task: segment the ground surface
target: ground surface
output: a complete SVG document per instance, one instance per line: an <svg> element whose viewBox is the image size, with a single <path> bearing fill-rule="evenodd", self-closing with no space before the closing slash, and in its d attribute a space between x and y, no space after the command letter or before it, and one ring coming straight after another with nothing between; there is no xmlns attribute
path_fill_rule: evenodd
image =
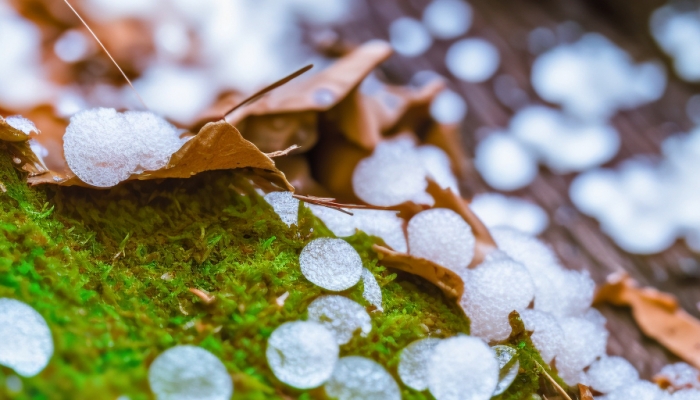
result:
<svg viewBox="0 0 700 400"><path fill-rule="evenodd" d="M499 48L502 61L497 76L509 74L533 101L540 101L529 83L530 69L534 56L528 52L527 35L534 28L544 26L554 30L565 21L576 21L584 31L600 32L629 52L637 62L654 58L663 60L671 71L669 60L655 44L648 30L648 18L653 10L665 4L662 0L607 1L599 0L470 0L475 12L474 23L467 35L486 38ZM578 212L568 198L568 187L574 175L556 175L542 168L539 176L532 185L513 194L533 200L546 209L552 222L542 237L551 243L568 268L589 270L599 284L612 272L625 271L641 283L675 294L684 308L697 317L700 298L700 258L680 243L662 254L651 256L638 256L625 253L601 232L596 222ZM688 98L700 90L672 75L665 95L661 100L632 111L619 113L612 121L622 136L621 152L608 166L637 154L659 154L661 141L669 135L689 130L692 126L685 113L685 105ZM649 378L665 364L677 359L655 342L644 338L632 319L628 309L602 307L611 335L608 353L624 356L638 368L644 377ZM474 146L484 129L505 127L514 111L499 101L494 90L494 78L482 84L469 84L452 79L452 86L466 98L470 111L463 127L463 141L468 154L473 155ZM351 42L360 42L374 38L387 38L387 26L402 14L419 18L428 0L365 0L365 14L339 29L342 39ZM443 60L450 41L439 41L421 57L409 59L397 55L384 64L382 71L390 80L406 83L415 72L431 69L450 77ZM474 194L491 190L471 168L461 183L465 194Z"/></svg>

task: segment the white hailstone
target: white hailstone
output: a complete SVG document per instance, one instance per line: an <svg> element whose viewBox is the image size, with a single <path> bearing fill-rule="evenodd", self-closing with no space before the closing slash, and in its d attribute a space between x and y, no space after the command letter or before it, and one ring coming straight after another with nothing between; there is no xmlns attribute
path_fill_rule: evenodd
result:
<svg viewBox="0 0 700 400"><path fill-rule="evenodd" d="M19 375L25 377L31 377L36 375L46 367L54 351L53 341L51 332L44 318L30 306L20 301L7 298L0 298L0 364L12 369Z"/></svg>
<svg viewBox="0 0 700 400"><path fill-rule="evenodd" d="M622 386L636 382L639 378L639 374L635 368L628 361L621 357L615 356L604 356L592 364L586 373L587 377L587 382L590 387L595 390L602 393L610 393Z"/></svg>
<svg viewBox="0 0 700 400"><path fill-rule="evenodd" d="M473 13L471 6L467 2L459 0L434 0L425 8L422 19L424 24L433 36L440 39L453 39L466 33L472 25Z"/></svg>
<svg viewBox="0 0 700 400"><path fill-rule="evenodd" d="M428 176L433 180L441 187L451 189L454 194L459 194L459 184L452 170L451 161L449 157L444 150L436 146L430 145L425 145L417 147L416 151L422 162Z"/></svg>
<svg viewBox="0 0 700 400"><path fill-rule="evenodd" d="M327 290L336 291L346 290L359 282L362 272L362 261L356 250L342 239L326 238L318 238L308 243L300 253L299 262L303 275L311 282Z"/></svg>
<svg viewBox="0 0 700 400"><path fill-rule="evenodd" d="M620 198L624 196L620 189L620 183L614 171L602 169L593 169L584 172L574 178L569 189L569 195L574 205L582 212L588 215L597 217L606 214L609 207L612 204L618 203Z"/></svg>
<svg viewBox="0 0 700 400"><path fill-rule="evenodd" d="M630 384L623 385L603 398L606 400L669 400L668 394L661 389L656 385L650 382L641 380Z"/></svg>
<svg viewBox="0 0 700 400"><path fill-rule="evenodd" d="M474 196L470 204L471 209L488 228L503 227L509 227L531 235L537 235L543 232L547 228L549 221L546 212L539 206L529 201L515 197L508 197L498 193L483 193Z"/></svg>
<svg viewBox="0 0 700 400"><path fill-rule="evenodd" d="M400 54L407 57L415 57L424 53L432 45L432 38L424 26L418 21L412 18L406 17L402 17L390 23L389 34L390 42L395 51Z"/></svg>
<svg viewBox="0 0 700 400"><path fill-rule="evenodd" d="M268 364L277 378L285 384L301 389L308 389L318 387L330 378L338 360L339 349L335 335L321 324L311 321L296 321L284 323L275 329L268 340L266 354Z"/></svg>
<svg viewBox="0 0 700 400"><path fill-rule="evenodd" d="M340 400L352 400L356 399L371 400L401 400L401 395L399 386L391 375L379 364L367 358L356 356L348 356L338 360L332 375L324 386L325 392L329 397Z"/></svg>
<svg viewBox="0 0 700 400"><path fill-rule="evenodd" d="M428 387L428 382L427 378L429 371L429 362L432 356L434 348L442 340L437 338L425 338L413 342L406 347L401 352L398 367L398 374L402 382L407 386L418 391L425 391Z"/></svg>
<svg viewBox="0 0 700 400"><path fill-rule="evenodd" d="M460 301L461 306L470 320L470 331L472 335L480 337L487 341L496 340L504 340L509 336L512 330L508 320L509 314L513 311L521 311L528 307L535 293L535 287L528 271L523 265L508 257L503 253L499 252L475 268L462 273L464 284L464 293Z"/></svg>
<svg viewBox="0 0 700 400"><path fill-rule="evenodd" d="M271 205L273 209L284 223L290 226L293 224L298 224L298 216L299 200L293 197L292 192L271 192L264 196L265 201Z"/></svg>
<svg viewBox="0 0 700 400"><path fill-rule="evenodd" d="M700 390L696 389L685 389L673 393L670 397L670 400L695 400L700 399Z"/></svg>
<svg viewBox="0 0 700 400"><path fill-rule="evenodd" d="M645 103L656 100L663 94L666 84L666 77L664 69L655 63L646 63L635 65L628 54L600 34L585 34L577 43L560 45L539 56L532 65L532 85L539 95L549 102L561 104L568 113L586 119L597 119L604 120L612 116L619 109L633 108Z"/></svg>
<svg viewBox="0 0 700 400"><path fill-rule="evenodd" d="M474 254L475 238L470 227L459 214L449 209L443 208L434 208L417 213L409 222L407 226L409 254L427 259L452 270L457 271L465 269L471 261Z"/></svg>
<svg viewBox="0 0 700 400"><path fill-rule="evenodd" d="M684 387L700 389L700 371L687 363L681 362L665 365L654 378L657 379L662 378L669 381L673 387Z"/></svg>
<svg viewBox="0 0 700 400"><path fill-rule="evenodd" d="M583 318L589 321L602 328L606 328L607 320L601 312L594 308L589 308L582 316Z"/></svg>
<svg viewBox="0 0 700 400"><path fill-rule="evenodd" d="M567 317L559 320L560 325L564 333L565 341L566 345L562 347L556 359L557 368L560 376L567 384L572 385L580 382L585 378L583 369L592 364L597 358L605 355L607 342L609 334L605 329L586 319L577 317Z"/></svg>
<svg viewBox="0 0 700 400"><path fill-rule="evenodd" d="M335 295L325 295L314 300L308 307L308 319L319 323L325 327L334 334L339 345L347 344L358 330L362 331L360 336L365 337L371 332L372 326L370 317L366 310L361 305L346 297Z"/></svg>
<svg viewBox="0 0 700 400"><path fill-rule="evenodd" d="M431 393L437 400L458 400L462 399L479 400L487 400L491 398L497 386L499 379L499 366L494 352L483 340L473 337L461 335L443 340L435 346L428 368L428 386Z"/></svg>
<svg viewBox="0 0 700 400"><path fill-rule="evenodd" d="M586 122L569 116L557 110L542 106L530 106L520 110L511 120L509 128L512 135L533 150L549 168L558 173L565 173L585 170L602 164L610 160L618 151L620 144L618 132L609 124L601 122Z"/></svg>
<svg viewBox="0 0 700 400"><path fill-rule="evenodd" d="M503 227L497 227L489 230L499 249L518 262L524 265L530 272L534 276L541 275L554 269L555 270L561 269L558 259L550 247L535 237L511 228Z"/></svg>
<svg viewBox="0 0 700 400"><path fill-rule="evenodd" d="M135 18L147 18L156 15L159 9L160 2L156 0L124 0L116 2L109 0L89 0L86 5L86 10L92 18L101 21L111 21L130 17Z"/></svg>
<svg viewBox="0 0 700 400"><path fill-rule="evenodd" d="M287 3L291 5L294 11L306 21L315 24L324 25L328 25L342 21L352 14L352 10L353 2L348 0L288 0Z"/></svg>
<svg viewBox="0 0 700 400"><path fill-rule="evenodd" d="M536 289L535 302L535 309L540 311L549 312L557 317L576 316L583 316L591 305L595 290L595 283L590 277L588 271L582 272L562 269L558 270L551 269L546 276L542 276L534 277Z"/></svg>
<svg viewBox="0 0 700 400"><path fill-rule="evenodd" d="M352 181L354 192L360 199L370 204L380 206L394 206L413 199L418 195L424 192L427 186L426 172L412 142L401 138L384 141L377 145L372 155L360 161L353 172Z"/></svg>
<svg viewBox="0 0 700 400"><path fill-rule="evenodd" d="M500 395L508 389L518 375L520 363L518 359L508 367L507 366L517 354L517 350L510 346L500 345L496 345L491 348L495 351L500 370L499 381L493 395L494 396Z"/></svg>
<svg viewBox="0 0 700 400"><path fill-rule="evenodd" d="M662 49L673 58L675 70L682 79L692 82L700 81L700 68L698 62L700 58L700 20L696 9L685 12L675 9L670 5L657 9L653 14L650 22L652 34Z"/></svg>
<svg viewBox="0 0 700 400"><path fill-rule="evenodd" d="M369 235L376 236L384 240L385 243L393 249L399 252L405 253L407 249L406 239L403 228L404 220L398 217L396 212L385 210L365 210L359 209L347 210L354 215L349 215L345 213L325 207L309 204L308 206L314 215L323 221L323 222L336 236L343 237L352 236L358 230L365 232Z"/></svg>
<svg viewBox="0 0 700 400"><path fill-rule="evenodd" d="M233 394L234 390L231 378L223 363L215 356L208 351L199 347L190 345L178 345L167 350L159 355L149 367L148 378L151 389L158 400L229 400Z"/></svg>
<svg viewBox="0 0 700 400"><path fill-rule="evenodd" d="M494 133L485 138L477 145L474 163L482 178L492 187L499 190L508 191L519 189L528 185L536 178L538 171L537 161L534 154L516 139L509 135L501 133Z"/></svg>
<svg viewBox="0 0 700 400"><path fill-rule="evenodd" d="M455 77L464 81L471 82L482 82L491 78L498 68L500 63L500 56L496 47L484 39L474 38L468 38L454 43L448 50L445 61L448 69Z"/></svg>
<svg viewBox="0 0 700 400"><path fill-rule="evenodd" d="M149 112L133 112L117 113L115 109L98 108L79 112L72 117L63 137L65 157L69 167L83 182L98 187L111 187L127 179L133 174L149 170L156 170L167 165L171 155L179 149L183 143L176 128L163 119Z"/></svg>
<svg viewBox="0 0 700 400"><path fill-rule="evenodd" d="M564 334L556 318L552 315L548 313L530 309L521 310L520 314L526 330L532 331L531 339L535 348L539 351L542 358L546 363L550 363L565 344L564 338Z"/></svg>
<svg viewBox="0 0 700 400"><path fill-rule="evenodd" d="M186 25L170 21L160 23L155 27L154 36L154 43L158 51L163 54L178 58L186 56L192 44Z"/></svg>
<svg viewBox="0 0 700 400"><path fill-rule="evenodd" d="M371 304L375 306L378 311L383 312L383 298L382 294L381 289L376 279L370 270L366 268L363 268L362 275L363 287L364 285L363 294L363 298Z"/></svg>
<svg viewBox="0 0 700 400"><path fill-rule="evenodd" d="M18 115L10 116L4 119L7 124L16 129L22 132L27 135L29 135L32 133L39 133L39 131L34 123L30 120Z"/></svg>
<svg viewBox="0 0 700 400"><path fill-rule="evenodd" d="M433 119L442 124L458 124L465 118L468 108L464 99L457 93L449 89L445 89L436 96L431 103L430 108L430 114Z"/></svg>
<svg viewBox="0 0 700 400"><path fill-rule="evenodd" d="M133 84L145 101L153 111L170 119L184 124L191 123L199 114L213 103L218 93L216 86L212 84L212 78L206 71L170 65L157 65L148 68L142 76Z"/></svg>
<svg viewBox="0 0 700 400"><path fill-rule="evenodd" d="M69 30L62 34L54 44L54 52L63 62L72 63L80 61L86 58L89 54L92 48L90 39L82 32L74 29L75 30Z"/></svg>

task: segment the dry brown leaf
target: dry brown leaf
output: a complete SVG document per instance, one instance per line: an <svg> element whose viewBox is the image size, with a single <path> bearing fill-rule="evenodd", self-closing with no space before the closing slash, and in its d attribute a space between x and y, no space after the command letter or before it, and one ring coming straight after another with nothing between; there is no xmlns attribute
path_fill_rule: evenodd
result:
<svg viewBox="0 0 700 400"><path fill-rule="evenodd" d="M284 175L275 165L271 158L262 152L252 143L244 139L238 130L224 120L206 125L177 151L171 157L167 166L155 171L146 171L142 173L133 175L127 180L142 180L168 178L187 178L201 172L212 170L234 169L249 168L285 190L295 191L293 187L286 179ZM56 171L51 170L41 175L32 177L27 180L33 185L49 183L65 186L77 185L82 186L89 186L77 178L72 172Z"/></svg>
<svg viewBox="0 0 700 400"><path fill-rule="evenodd" d="M617 274L609 277L605 285L600 288L596 296L596 302L607 302L619 306L630 306L634 317L641 330L648 336L656 340L672 352L696 368L700 368L700 321L689 314L679 306L675 297L652 288L640 288L632 278L625 274Z"/></svg>
<svg viewBox="0 0 700 400"><path fill-rule="evenodd" d="M593 396L589 387L585 385L581 384L577 384L580 392L580 400L594 400Z"/></svg>
<svg viewBox="0 0 700 400"><path fill-rule="evenodd" d="M392 268L398 269L408 273L422 277L440 288L447 297L458 301L461 297L464 291L464 282L458 274L451 270L428 260L407 254L397 252L385 247L377 245L373 245L373 249L378 255L379 260L382 264Z"/></svg>
<svg viewBox="0 0 700 400"><path fill-rule="evenodd" d="M0 115L0 140L11 142L24 142L29 140L29 135L21 130L15 128L6 122L6 120Z"/></svg>
<svg viewBox="0 0 700 400"><path fill-rule="evenodd" d="M276 165L285 175L287 179L292 185L297 193L321 197L331 197L330 193L320 184L316 180L312 178L308 161L304 155L292 155L274 160Z"/></svg>

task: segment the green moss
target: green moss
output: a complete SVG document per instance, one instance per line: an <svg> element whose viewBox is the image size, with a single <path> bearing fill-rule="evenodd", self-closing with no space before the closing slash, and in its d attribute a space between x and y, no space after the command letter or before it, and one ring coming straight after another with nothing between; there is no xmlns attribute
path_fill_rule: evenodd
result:
<svg viewBox="0 0 700 400"><path fill-rule="evenodd" d="M319 391L306 393L287 388L277 381L267 366L264 353L267 336L283 322L304 318L307 305L324 291L302 278L297 256L309 239L332 234L303 207L298 227L287 228L259 196L241 196L233 185L242 186L233 172L206 173L190 179L130 183L105 191L76 188L29 188L2 153L0 157L0 179L8 191L0 194L0 297L17 298L31 305L46 318L54 336L55 352L48 367L36 377L23 379L23 391L11 394L2 382L13 371L0 366L0 397L15 399L91 398L112 399L124 394L135 400L151 398L147 380L147 367L160 352L176 344L196 344L219 356L233 376L236 389L234 398L263 399L284 397L319 398ZM437 289L413 277L399 275L378 265L370 246L375 240L361 233L347 239L361 254L365 266L373 272L383 290L385 313L372 312L373 331L367 338L357 337L341 348L341 355L357 354L375 359L395 373L399 351L409 343L428 334L446 336L468 331L468 323L457 307L445 299ZM217 299L208 306L187 289L196 288L212 293ZM343 293L364 305L361 284ZM424 399L430 396L404 388L405 399ZM283 307L277 306L275 299L286 292L290 294Z"/></svg>

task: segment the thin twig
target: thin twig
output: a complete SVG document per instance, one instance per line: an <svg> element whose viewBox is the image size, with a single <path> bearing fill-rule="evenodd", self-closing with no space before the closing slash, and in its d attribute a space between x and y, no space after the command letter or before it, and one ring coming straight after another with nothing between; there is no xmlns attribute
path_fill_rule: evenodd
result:
<svg viewBox="0 0 700 400"><path fill-rule="evenodd" d="M533 360L543 373L544 375L550 382L554 387L558 393L562 395L566 400L572 400L572 399L562 387L549 375L542 365L540 365L537 361Z"/></svg>
<svg viewBox="0 0 700 400"><path fill-rule="evenodd" d="M264 95L273 90L285 84L313 68L313 64L309 64L304 67L285 77L260 90L239 103L235 106L230 109L223 115L223 120L230 114L236 110L259 99Z"/></svg>
<svg viewBox="0 0 700 400"><path fill-rule="evenodd" d="M93 31L90 27L73 6L70 4L68 0L64 0L64 1L72 11L79 19L98 43L122 75L134 92L141 103L145 109L149 109L148 108L144 101L136 90L134 86L130 80L116 61L98 37Z"/></svg>

